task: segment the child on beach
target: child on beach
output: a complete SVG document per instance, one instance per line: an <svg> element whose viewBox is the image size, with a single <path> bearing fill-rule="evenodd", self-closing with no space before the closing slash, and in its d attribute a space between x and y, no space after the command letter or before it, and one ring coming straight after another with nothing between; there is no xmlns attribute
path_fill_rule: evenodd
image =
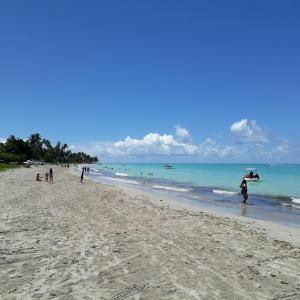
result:
<svg viewBox="0 0 300 300"><path fill-rule="evenodd" d="M241 194L243 195L243 199L242 203L245 204L247 204L248 197L247 188L247 181L245 180L243 180L240 186L241 190Z"/></svg>
<svg viewBox="0 0 300 300"><path fill-rule="evenodd" d="M36 176L36 181L42 181L42 178L38 172Z"/></svg>
<svg viewBox="0 0 300 300"><path fill-rule="evenodd" d="M47 171L45 174L45 182L48 182L49 174Z"/></svg>

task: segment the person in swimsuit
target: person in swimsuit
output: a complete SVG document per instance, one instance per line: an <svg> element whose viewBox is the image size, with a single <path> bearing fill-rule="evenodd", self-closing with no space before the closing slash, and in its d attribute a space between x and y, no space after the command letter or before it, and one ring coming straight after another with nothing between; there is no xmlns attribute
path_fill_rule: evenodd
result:
<svg viewBox="0 0 300 300"><path fill-rule="evenodd" d="M47 171L45 174L45 182L48 182L49 174Z"/></svg>
<svg viewBox="0 0 300 300"><path fill-rule="evenodd" d="M49 175L49 183L53 183L53 172L52 168L50 168Z"/></svg>
<svg viewBox="0 0 300 300"><path fill-rule="evenodd" d="M82 183L83 182L84 174L84 166L82 169L81 178L80 182Z"/></svg>
<svg viewBox="0 0 300 300"><path fill-rule="evenodd" d="M42 181L42 178L38 172L36 176L36 181Z"/></svg>
<svg viewBox="0 0 300 300"><path fill-rule="evenodd" d="M248 197L247 188L247 181L245 180L243 180L240 186L241 190L241 194L243 195L243 199L242 203L245 204L247 204Z"/></svg>

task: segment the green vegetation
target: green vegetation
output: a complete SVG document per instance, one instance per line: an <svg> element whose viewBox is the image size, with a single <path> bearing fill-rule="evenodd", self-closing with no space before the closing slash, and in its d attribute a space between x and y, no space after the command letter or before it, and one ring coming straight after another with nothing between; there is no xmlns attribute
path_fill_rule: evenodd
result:
<svg viewBox="0 0 300 300"><path fill-rule="evenodd" d="M4 171L5 170L19 167L18 165L14 164L12 164L0 163L0 171Z"/></svg>
<svg viewBox="0 0 300 300"><path fill-rule="evenodd" d="M98 157L93 157L83 152L73 153L69 150L67 144L62 144L58 142L53 146L50 141L41 137L40 134L36 133L37 134L33 134L25 141L12 135L7 139L5 143L0 143L0 162L3 163L15 162L16 163L21 163L27 160L32 160L43 161L49 163L94 163L98 161Z"/></svg>

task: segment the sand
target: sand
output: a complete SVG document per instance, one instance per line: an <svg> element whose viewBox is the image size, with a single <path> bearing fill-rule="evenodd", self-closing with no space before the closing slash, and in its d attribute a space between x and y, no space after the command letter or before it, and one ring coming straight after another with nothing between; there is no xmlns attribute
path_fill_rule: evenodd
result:
<svg viewBox="0 0 300 300"><path fill-rule="evenodd" d="M58 167L54 168L54 185L34 181L37 170L43 174L46 167L12 170L0 173L0 299L179 299L300 299L300 253L298 233L289 235L289 240L276 239L269 224L269 230L258 222L241 220L204 211L195 211L170 205L170 201L155 198L141 192L132 192L128 190L89 181L80 184L78 176L71 174L70 170Z"/></svg>

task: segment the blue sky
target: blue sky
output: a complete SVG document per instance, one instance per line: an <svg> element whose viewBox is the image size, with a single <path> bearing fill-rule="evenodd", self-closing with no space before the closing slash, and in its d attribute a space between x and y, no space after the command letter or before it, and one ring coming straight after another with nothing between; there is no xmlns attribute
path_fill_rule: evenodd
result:
<svg viewBox="0 0 300 300"><path fill-rule="evenodd" d="M11 133L24 138L33 132L38 132L54 141L60 140L69 144L74 151L82 149L96 154L108 161L207 161L267 161L300 162L300 128L299 124L300 94L300 1L277 1L110 1L10 1L0 2L0 102L1 106L0 138L6 139ZM185 129L187 133L180 136Z"/></svg>

